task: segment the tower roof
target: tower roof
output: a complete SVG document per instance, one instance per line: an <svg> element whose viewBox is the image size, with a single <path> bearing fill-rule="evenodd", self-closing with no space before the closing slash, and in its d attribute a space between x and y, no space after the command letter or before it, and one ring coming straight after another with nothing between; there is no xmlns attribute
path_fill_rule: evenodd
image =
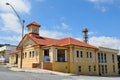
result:
<svg viewBox="0 0 120 80"><path fill-rule="evenodd" d="M40 27L41 25L33 21L34 22L32 22L26 26L28 27L32 25L36 27Z"/></svg>

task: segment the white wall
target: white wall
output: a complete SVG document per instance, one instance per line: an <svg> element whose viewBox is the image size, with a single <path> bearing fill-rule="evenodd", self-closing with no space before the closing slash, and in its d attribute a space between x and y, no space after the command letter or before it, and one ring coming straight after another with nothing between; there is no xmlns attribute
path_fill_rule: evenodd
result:
<svg viewBox="0 0 120 80"><path fill-rule="evenodd" d="M5 54L4 57L6 61L9 61L9 53L17 51L16 50L16 46L6 45L2 47L0 47L0 51L1 51L5 50Z"/></svg>

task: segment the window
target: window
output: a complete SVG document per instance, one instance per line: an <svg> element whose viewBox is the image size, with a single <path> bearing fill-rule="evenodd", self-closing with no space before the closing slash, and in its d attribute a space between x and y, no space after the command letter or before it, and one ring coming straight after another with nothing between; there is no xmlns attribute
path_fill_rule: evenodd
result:
<svg viewBox="0 0 120 80"><path fill-rule="evenodd" d="M113 65L113 72L115 72L115 65Z"/></svg>
<svg viewBox="0 0 120 80"><path fill-rule="evenodd" d="M87 58L89 57L88 54L89 55L87 51Z"/></svg>
<svg viewBox="0 0 120 80"><path fill-rule="evenodd" d="M78 50L76 51L77 57L78 59L79 56L79 51Z"/></svg>
<svg viewBox="0 0 120 80"><path fill-rule="evenodd" d="M96 66L94 66L94 71L96 71Z"/></svg>
<svg viewBox="0 0 120 80"><path fill-rule="evenodd" d="M107 65L105 65L105 72L107 75Z"/></svg>
<svg viewBox="0 0 120 80"><path fill-rule="evenodd" d="M98 61L100 64L100 53L98 53Z"/></svg>
<svg viewBox="0 0 120 80"><path fill-rule="evenodd" d="M90 51L90 58L92 58L92 53Z"/></svg>
<svg viewBox="0 0 120 80"><path fill-rule="evenodd" d="M88 70L91 71L91 66L88 66Z"/></svg>
<svg viewBox="0 0 120 80"><path fill-rule="evenodd" d="M78 71L81 72L81 66L78 66Z"/></svg>
<svg viewBox="0 0 120 80"><path fill-rule="evenodd" d="M57 61L60 62L65 62L65 50L60 49L59 51L58 49L57 57Z"/></svg>
<svg viewBox="0 0 120 80"><path fill-rule="evenodd" d="M83 57L83 53L84 52L80 51L81 55L80 53L81 59Z"/></svg>
<svg viewBox="0 0 120 80"><path fill-rule="evenodd" d="M44 50L44 56L49 56L49 49L45 49L47 50Z"/></svg>
<svg viewBox="0 0 120 80"><path fill-rule="evenodd" d="M31 54L31 50L29 53L29 57L31 58L32 57Z"/></svg>
<svg viewBox="0 0 120 80"><path fill-rule="evenodd" d="M105 64L107 62L106 58L106 54L104 54L104 56Z"/></svg>
<svg viewBox="0 0 120 80"><path fill-rule="evenodd" d="M101 54L102 64L103 62L103 53L101 53Z"/></svg>
<svg viewBox="0 0 120 80"><path fill-rule="evenodd" d="M102 65L102 74L104 74L104 65Z"/></svg>
<svg viewBox="0 0 120 80"><path fill-rule="evenodd" d="M112 54L112 60L114 64L114 54Z"/></svg>
<svg viewBox="0 0 120 80"><path fill-rule="evenodd" d="M44 62L48 62L46 63L50 62L49 51L49 49L45 49L44 52Z"/></svg>
<svg viewBox="0 0 120 80"><path fill-rule="evenodd" d="M27 57L27 53L25 51L25 59Z"/></svg>
<svg viewBox="0 0 120 80"><path fill-rule="evenodd" d="M34 51L32 51L32 56L31 56L33 59L34 55Z"/></svg>

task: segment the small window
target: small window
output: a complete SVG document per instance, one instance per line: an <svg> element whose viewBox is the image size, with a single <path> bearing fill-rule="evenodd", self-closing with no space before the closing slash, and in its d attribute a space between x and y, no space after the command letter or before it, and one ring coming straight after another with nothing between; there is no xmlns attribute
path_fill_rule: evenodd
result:
<svg viewBox="0 0 120 80"><path fill-rule="evenodd" d="M57 61L60 62L65 62L65 50L59 49L57 55Z"/></svg>
<svg viewBox="0 0 120 80"><path fill-rule="evenodd" d="M81 72L81 66L78 66L78 71Z"/></svg>
<svg viewBox="0 0 120 80"><path fill-rule="evenodd" d="M91 71L91 66L88 66L88 70Z"/></svg>
<svg viewBox="0 0 120 80"><path fill-rule="evenodd" d="M80 53L81 59L83 57L83 53L84 52L80 51L81 55Z"/></svg>
<svg viewBox="0 0 120 80"><path fill-rule="evenodd" d="M90 52L90 58L92 58L92 52Z"/></svg>
<svg viewBox="0 0 120 80"><path fill-rule="evenodd" d="M107 62L106 58L106 54L104 54L104 56L105 64Z"/></svg>
<svg viewBox="0 0 120 80"><path fill-rule="evenodd" d="M100 53L98 53L98 61L100 64Z"/></svg>
<svg viewBox="0 0 120 80"><path fill-rule="evenodd" d="M27 57L27 53L25 51L25 56L24 54L25 58Z"/></svg>
<svg viewBox="0 0 120 80"><path fill-rule="evenodd" d="M32 57L31 54L31 50L29 53L29 57L31 58Z"/></svg>
<svg viewBox="0 0 120 80"><path fill-rule="evenodd" d="M34 56L34 51L32 51L32 59Z"/></svg>
<svg viewBox="0 0 120 80"><path fill-rule="evenodd" d="M115 65L113 65L113 72L115 72Z"/></svg>
<svg viewBox="0 0 120 80"><path fill-rule="evenodd" d="M104 65L102 65L102 74L104 74Z"/></svg>
<svg viewBox="0 0 120 80"><path fill-rule="evenodd" d="M77 50L76 53L78 55L76 55L78 59L79 55L79 51Z"/></svg>
<svg viewBox="0 0 120 80"><path fill-rule="evenodd" d="M44 56L49 56L49 49L45 49L44 52Z"/></svg>
<svg viewBox="0 0 120 80"><path fill-rule="evenodd" d="M89 53L87 51L87 59L89 57Z"/></svg>
<svg viewBox="0 0 120 80"><path fill-rule="evenodd" d="M101 53L101 58L103 64L103 53Z"/></svg>
<svg viewBox="0 0 120 80"><path fill-rule="evenodd" d="M105 72L107 75L107 65L105 65Z"/></svg>
<svg viewBox="0 0 120 80"><path fill-rule="evenodd" d="M114 54L112 54L112 60L114 64Z"/></svg>

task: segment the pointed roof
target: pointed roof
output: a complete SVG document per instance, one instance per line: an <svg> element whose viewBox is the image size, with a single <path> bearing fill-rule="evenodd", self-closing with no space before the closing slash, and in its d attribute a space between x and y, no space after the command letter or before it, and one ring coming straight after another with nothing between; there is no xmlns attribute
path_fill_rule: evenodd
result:
<svg viewBox="0 0 120 80"><path fill-rule="evenodd" d="M38 27L42 26L41 25L37 23L34 21L27 25L27 27L28 27L32 25Z"/></svg>

